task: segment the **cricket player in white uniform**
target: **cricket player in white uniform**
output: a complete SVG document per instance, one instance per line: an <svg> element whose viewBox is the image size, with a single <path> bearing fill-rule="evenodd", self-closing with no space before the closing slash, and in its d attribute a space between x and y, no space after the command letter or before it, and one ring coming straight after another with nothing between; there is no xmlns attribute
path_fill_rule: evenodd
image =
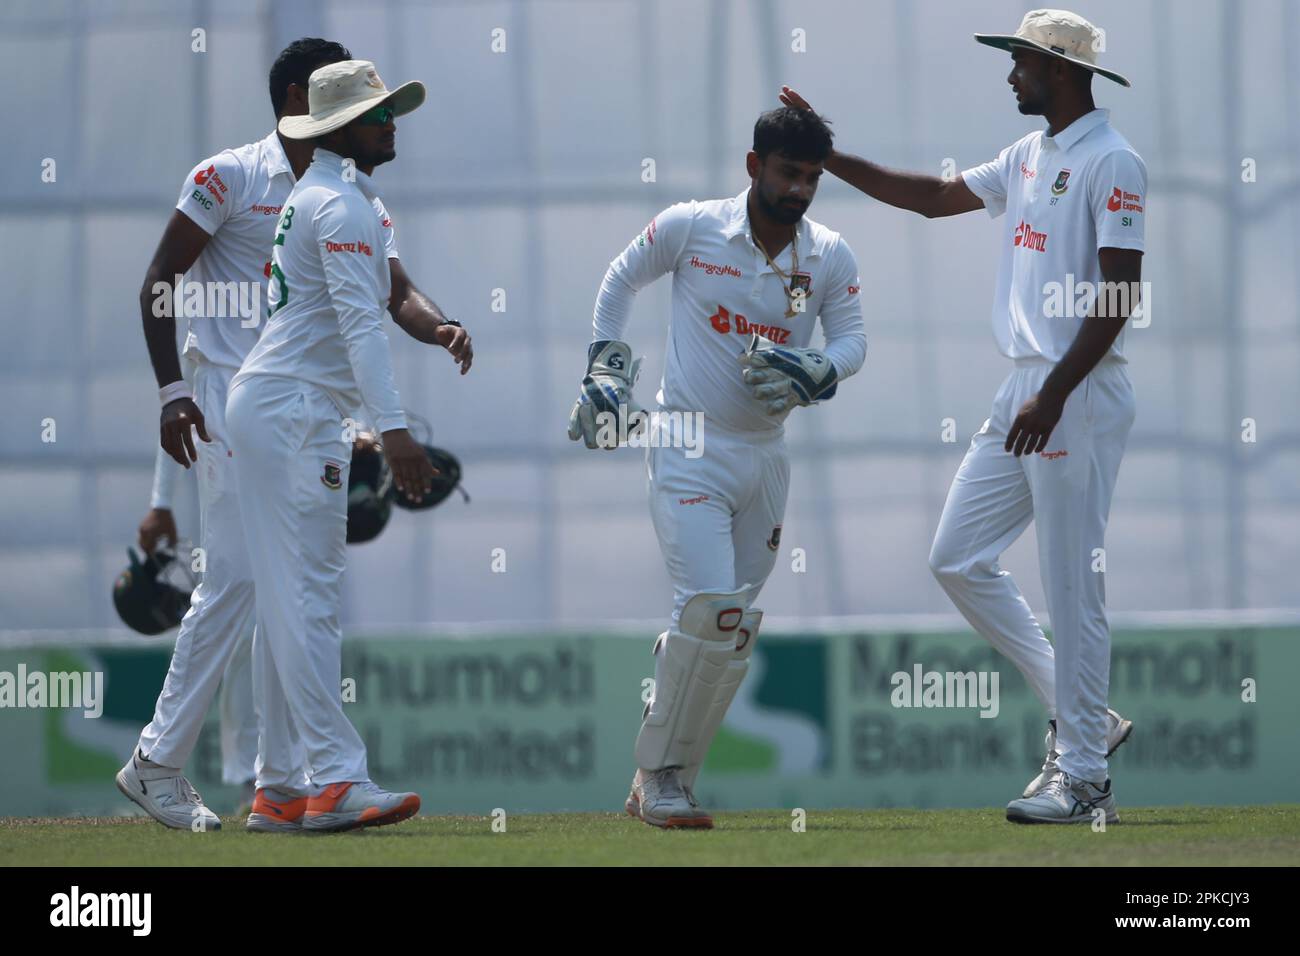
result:
<svg viewBox="0 0 1300 956"><path fill-rule="evenodd" d="M999 350L1015 363L955 476L933 543L929 566L971 626L1017 665L1048 712L1047 755L1041 772L1006 810L1009 821L1025 823L1093 822L1095 812L1118 821L1106 759L1128 736L1133 725L1107 706L1111 638L1104 607L1104 537L1114 485L1135 412L1134 394L1123 353L1124 326L1137 301L1143 251L1147 175L1143 161L1092 100L1091 81L1094 72L1127 87L1127 79L1096 64L1104 35L1085 20L1065 10L1036 10L1026 14L1016 35L976 35L980 43L1011 51L1014 65L1008 78L1023 115L1044 115L1049 129L1033 132L953 181L898 172L837 152L826 168L874 198L934 218L985 208L995 218L1006 214L992 326ZM1053 631L1050 643L999 557L1033 520L1036 526L1040 569ZM791 106L808 104L787 87L780 98ZM1077 289L1102 293L1076 301Z"/></svg>
<svg viewBox="0 0 1300 956"><path fill-rule="evenodd" d="M250 668L255 596L240 515L233 458L223 419L229 383L264 326L261 292L270 273L269 256L283 202L311 160L311 145L285 139L275 131L262 140L206 159L187 175L177 206L150 265L141 294L145 335L163 399L161 437L151 509L139 528L142 547L149 551L164 537L177 540L170 504L176 473L196 462L200 502L200 540L207 564L180 632L154 717L142 733L135 752L116 779L120 790L163 824L180 829L217 829L220 824L182 773L220 682L224 781L239 784L254 778L259 735ZM442 343L467 372L473 349L464 330L450 321L411 284L400 264L392 220L377 197L373 203L395 289L389 307L396 321L414 338ZM307 80L314 68L352 56L340 44L308 37L287 46L271 69L269 85L276 117L307 112ZM251 317L223 308L216 314L188 315L184 353L188 375L182 378L172 313L156 314L160 296L169 303L175 276L185 274L188 286L206 291L234 282L258 292ZM296 819L302 815L282 812L262 816Z"/></svg>
<svg viewBox="0 0 1300 956"><path fill-rule="evenodd" d="M696 803L693 788L700 766L747 669L763 612L752 606L776 561L789 483L783 423L793 407L831 398L839 381L859 371L867 349L853 252L838 234L806 218L833 138L824 121L810 112L782 108L760 116L745 164L752 185L735 198L675 204L659 214L610 266L598 293L587 376L570 418L569 436L593 448L617 445L607 427L622 412L625 422L640 415L631 395L638 364L623 337L637 291L669 272L674 276L666 365L646 441L651 517L676 595L669 627L655 642L655 688L634 748L638 767L625 809L648 824L661 827L712 827L712 817ZM702 412L702 453L685 442L686 417ZM818 316L825 336L825 350L809 347Z"/></svg>
<svg viewBox="0 0 1300 956"><path fill-rule="evenodd" d="M416 109L426 97L423 85L414 81L389 92L369 61L350 60L318 68L308 81L310 115L282 117L278 129L287 138L315 143L314 161L285 201L273 245L268 324L232 381L226 411L257 598L258 629L253 652L254 688L262 713L262 743L257 785L276 806L305 803L300 825L304 830L329 831L396 823L419 812L418 795L385 791L369 779L365 746L344 712L341 701L341 579L346 560L347 489L354 410L363 405L380 433L397 489L414 500L429 490L434 470L422 447L407 432L382 319L390 294L390 274L383 252L383 236L372 206L375 188L363 169L395 157L395 117Z"/></svg>

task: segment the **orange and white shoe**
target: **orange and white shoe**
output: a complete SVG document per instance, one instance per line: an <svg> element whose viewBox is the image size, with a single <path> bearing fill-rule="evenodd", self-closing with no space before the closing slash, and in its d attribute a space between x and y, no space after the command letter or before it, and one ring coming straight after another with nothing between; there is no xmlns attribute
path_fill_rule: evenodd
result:
<svg viewBox="0 0 1300 956"><path fill-rule="evenodd" d="M370 781L336 783L325 787L321 794L308 798L302 829L314 832L334 832L393 824L407 819L419 812L421 801L416 793L395 793L384 790Z"/></svg>
<svg viewBox="0 0 1300 956"><path fill-rule="evenodd" d="M308 803L308 797L274 799L271 794L277 797L284 796L275 791L258 788L246 824L247 830L259 832L301 832Z"/></svg>

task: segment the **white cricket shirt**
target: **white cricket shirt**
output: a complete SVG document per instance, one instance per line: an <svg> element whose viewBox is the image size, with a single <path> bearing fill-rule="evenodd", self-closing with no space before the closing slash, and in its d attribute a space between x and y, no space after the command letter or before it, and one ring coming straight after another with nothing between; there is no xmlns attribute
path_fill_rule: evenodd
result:
<svg viewBox="0 0 1300 956"><path fill-rule="evenodd" d="M254 376L268 375L300 379L323 389L337 405L342 420L364 403L373 424L380 432L406 426L395 383L388 340L383 322L392 284L380 224L372 204L373 188L368 176L348 167L354 181L345 180L343 158L318 147L311 165L285 201L272 248L272 275L268 297L269 316L263 332L232 381L232 389Z"/></svg>
<svg viewBox="0 0 1300 956"><path fill-rule="evenodd" d="M229 377L237 371L261 332L266 314L266 282L270 275L270 253L283 203L295 185L294 173L275 130L262 140L223 151L200 162L185 178L176 207L212 237L186 275L186 283L245 283L258 291L255 314L249 319L232 313L207 315L209 296L203 295L197 316L186 306L183 354L189 359L221 367ZM171 508L176 477L183 468L159 447L157 451L150 508ZM381 224L387 258L399 258L393 223L381 200L376 195L372 203Z"/></svg>
<svg viewBox="0 0 1300 956"><path fill-rule="evenodd" d="M738 357L745 350L751 329L784 346L807 348L819 317L826 340L825 351L841 380L850 377L864 364L866 345L857 263L851 249L839 234L805 217L797 225L795 242L776 255L776 264L790 276L797 246L796 286L805 290L803 310L790 317L785 284L753 242L747 216L748 189L734 198L675 204L657 215L609 267L595 302L594 327L596 340L623 339L636 292L664 274L673 272L672 303L665 367L657 399L661 409L704 413L708 421L735 432L780 430L788 413L769 416L744 383Z"/></svg>
<svg viewBox="0 0 1300 956"><path fill-rule="evenodd" d="M270 275L271 247L284 202L295 184L292 168L275 131L262 140L222 152L199 163L185 179L176 207L212 237L187 274L185 282L212 283L247 282L265 294L265 284ZM207 314L208 296L203 297L203 315L187 315L188 332L183 354L236 371L259 336L266 303L259 298L257 312L249 318L233 315ZM376 197L375 212L384 225L384 246L387 257L398 258L394 229L386 209Z"/></svg>
<svg viewBox="0 0 1300 956"><path fill-rule="evenodd" d="M1038 130L1001 151L997 159L962 172L963 179L994 218L1007 214L1001 239L1002 250L992 314L993 330L999 351L1013 359L1039 357L1057 363L1073 342L1089 310L1074 304L1082 287L1096 290L1102 279L1097 251L1105 247L1143 250L1147 175L1144 163L1125 138L1110 125L1108 110L1098 109L1084 115L1052 137ZM1108 353L1121 361L1124 335L1122 330Z"/></svg>

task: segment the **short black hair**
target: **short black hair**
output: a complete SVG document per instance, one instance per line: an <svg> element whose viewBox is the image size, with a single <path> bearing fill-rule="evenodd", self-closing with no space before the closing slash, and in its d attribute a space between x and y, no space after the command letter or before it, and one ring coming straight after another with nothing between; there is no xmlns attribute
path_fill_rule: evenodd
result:
<svg viewBox="0 0 1300 956"><path fill-rule="evenodd" d="M321 66L352 59L351 52L338 43L318 38L307 37L296 40L287 46L278 56L271 69L269 76L269 90L275 116L280 118L287 96L288 87L293 83L305 87L311 74Z"/></svg>
<svg viewBox="0 0 1300 956"><path fill-rule="evenodd" d="M777 152L791 159L812 162L823 162L831 155L833 147L833 134L826 119L813 111L786 107L782 107L762 113L754 126L753 149L760 159L765 159L771 152Z"/></svg>

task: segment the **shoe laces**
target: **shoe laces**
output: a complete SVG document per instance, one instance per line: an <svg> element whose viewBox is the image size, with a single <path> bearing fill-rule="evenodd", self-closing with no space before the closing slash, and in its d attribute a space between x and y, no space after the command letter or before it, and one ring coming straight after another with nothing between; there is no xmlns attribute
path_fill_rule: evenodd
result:
<svg viewBox="0 0 1300 956"><path fill-rule="evenodd" d="M676 768L665 768L667 769L651 772L650 777L654 782L661 797L670 798L680 798L685 799L687 795L679 780Z"/></svg>
<svg viewBox="0 0 1300 956"><path fill-rule="evenodd" d="M159 798L159 803L168 806L186 805L196 807L204 805L201 796L184 775L176 775L170 791L163 791Z"/></svg>
<svg viewBox="0 0 1300 956"><path fill-rule="evenodd" d="M1044 795L1055 793L1065 794L1071 790L1073 786L1073 781L1070 775L1063 771L1058 771L1050 777L1043 790Z"/></svg>

